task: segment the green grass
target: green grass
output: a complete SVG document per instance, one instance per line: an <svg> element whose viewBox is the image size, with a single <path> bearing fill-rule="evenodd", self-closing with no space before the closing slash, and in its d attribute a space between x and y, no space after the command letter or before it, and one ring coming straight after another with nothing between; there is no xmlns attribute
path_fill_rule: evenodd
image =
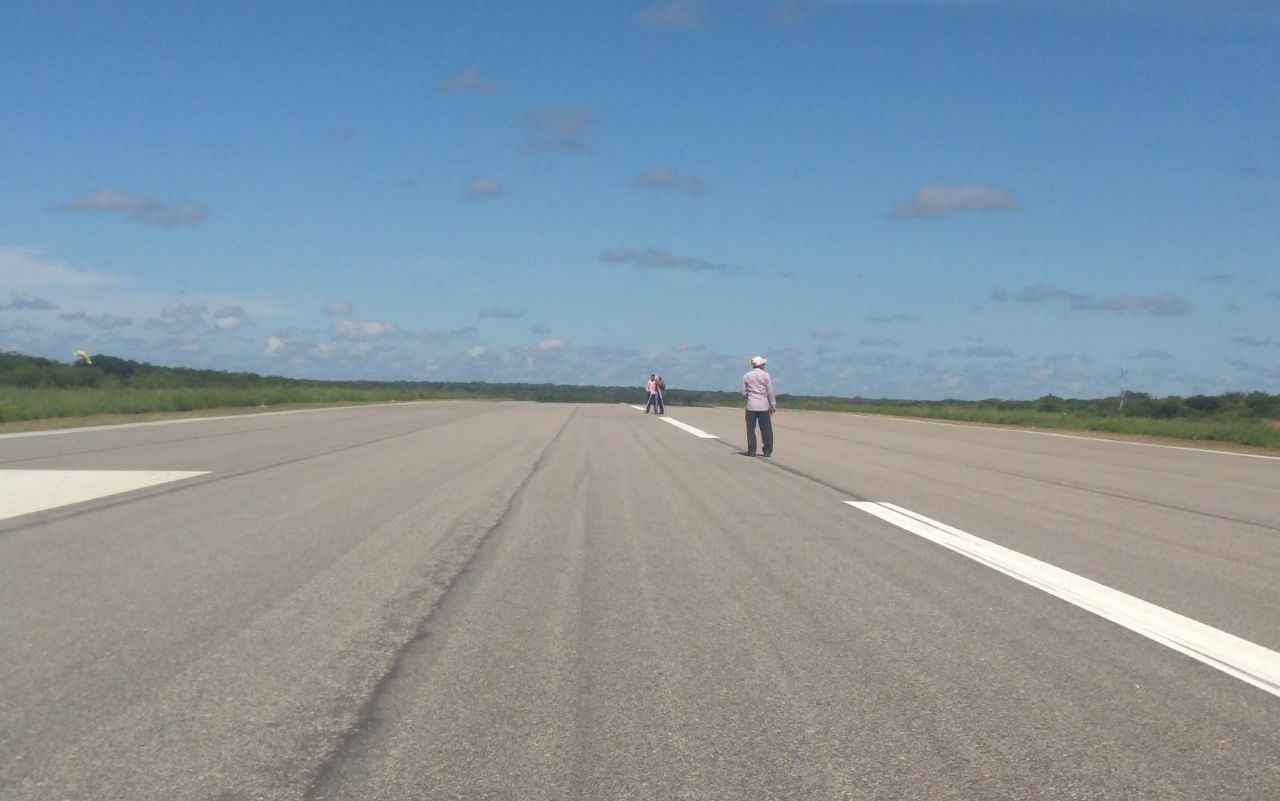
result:
<svg viewBox="0 0 1280 801"><path fill-rule="evenodd" d="M155 412L183 412L204 409L273 406L288 404L333 404L351 402L380 402L472 397L465 394L412 390L314 386L268 386L248 388L160 388L104 387L85 389L68 389L44 387L0 387L0 422L113 414L137 414Z"/></svg>
<svg viewBox="0 0 1280 801"><path fill-rule="evenodd" d="M1034 409L1003 409L980 404L853 402L795 399L787 408L860 413L1040 428L1102 432L1122 435L1158 437L1199 441L1214 441L1280 449L1280 430L1273 422L1263 419L1235 419L1219 417L1159 419L1041 411Z"/></svg>

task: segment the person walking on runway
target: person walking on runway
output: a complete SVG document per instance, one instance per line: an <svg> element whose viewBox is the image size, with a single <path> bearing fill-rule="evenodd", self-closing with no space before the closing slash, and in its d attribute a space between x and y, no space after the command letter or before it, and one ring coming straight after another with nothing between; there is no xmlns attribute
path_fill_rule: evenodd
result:
<svg viewBox="0 0 1280 801"><path fill-rule="evenodd" d="M746 408L747 448L744 455L755 456L757 447L756 426L759 425L763 448L762 456L771 458L773 450L773 435L771 419L776 409L776 401L770 375L763 369L767 360L761 356L754 356L749 361L751 368L743 377L741 393L746 400Z"/></svg>

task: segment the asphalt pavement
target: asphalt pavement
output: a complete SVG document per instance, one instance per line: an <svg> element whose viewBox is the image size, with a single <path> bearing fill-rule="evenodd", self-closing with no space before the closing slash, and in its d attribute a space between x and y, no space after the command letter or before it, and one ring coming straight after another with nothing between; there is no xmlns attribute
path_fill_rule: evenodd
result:
<svg viewBox="0 0 1280 801"><path fill-rule="evenodd" d="M346 408L0 438L0 798L25 799L1208 799L1280 799L1280 652L1280 459L845 414L779 412L773 459L744 457L741 410L670 408L681 428L626 406L446 402ZM77 471L153 471L152 484L5 517L3 492L45 478L76 482ZM1142 620L1126 621L1107 593L1131 600ZM1204 649L1176 633L1205 630ZM1055 590L1050 570L1079 583Z"/></svg>

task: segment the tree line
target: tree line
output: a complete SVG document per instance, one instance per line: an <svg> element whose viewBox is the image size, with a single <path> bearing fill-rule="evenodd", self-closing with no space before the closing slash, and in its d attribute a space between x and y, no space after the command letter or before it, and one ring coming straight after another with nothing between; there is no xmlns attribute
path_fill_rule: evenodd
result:
<svg viewBox="0 0 1280 801"><path fill-rule="evenodd" d="M265 376L254 373L160 366L103 354L91 355L92 364L70 364L14 353L1 353L0 358L0 387L88 390L114 388L147 389L275 389L312 387L394 392L434 397L486 398L543 402L603 403L643 403L643 390L635 387L468 381L326 381ZM945 411L983 410L1053 414L1073 418L1280 420L1280 396L1258 391L1204 395L1155 397L1147 393L1129 391L1120 396L1091 399L1065 398L1050 394L1034 400L987 399L975 401L850 398L831 396L779 395L780 408L850 411L891 411L934 417ZM666 394L667 404L675 406L736 405L742 401L736 392L669 388Z"/></svg>

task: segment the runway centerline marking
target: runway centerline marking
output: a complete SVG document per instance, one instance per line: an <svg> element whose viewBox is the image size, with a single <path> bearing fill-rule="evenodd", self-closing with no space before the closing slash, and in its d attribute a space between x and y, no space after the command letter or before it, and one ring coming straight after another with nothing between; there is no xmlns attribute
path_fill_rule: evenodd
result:
<svg viewBox="0 0 1280 801"><path fill-rule="evenodd" d="M719 437L708 433L700 429L664 415L660 415L661 420L697 437L703 439L719 439Z"/></svg>
<svg viewBox="0 0 1280 801"><path fill-rule="evenodd" d="M710 434L700 429L672 418L668 417L664 414L658 414L659 419L701 439L720 439L717 435ZM633 404L625 404L638 411L645 411L647 407Z"/></svg>
<svg viewBox="0 0 1280 801"><path fill-rule="evenodd" d="M1048 593L1275 695L1280 696L1280 653L1269 649L1091 580L890 503L844 501L849 505Z"/></svg>
<svg viewBox="0 0 1280 801"><path fill-rule="evenodd" d="M6 470L0 470L0 520L118 494L147 487L207 474L209 471L105 470Z"/></svg>

